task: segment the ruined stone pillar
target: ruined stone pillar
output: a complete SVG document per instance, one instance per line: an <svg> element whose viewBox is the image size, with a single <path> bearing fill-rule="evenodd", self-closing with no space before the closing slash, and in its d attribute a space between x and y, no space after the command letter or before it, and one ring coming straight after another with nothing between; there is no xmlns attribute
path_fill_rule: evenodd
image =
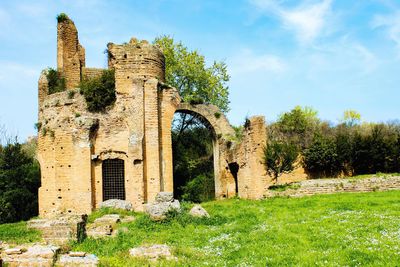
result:
<svg viewBox="0 0 400 267"><path fill-rule="evenodd" d="M159 94L159 105L161 110L160 115L160 120L161 154L161 191L169 192L173 192L173 166L172 143L172 137L171 130L173 118L176 110L181 100L178 92L175 88L164 86Z"/></svg>
<svg viewBox="0 0 400 267"><path fill-rule="evenodd" d="M58 22L57 29L57 68L66 81L66 89L73 89L78 87L81 79L81 73L82 69L85 65L85 50L79 43L78 37L78 33L73 21L66 17L64 20Z"/></svg>
<svg viewBox="0 0 400 267"><path fill-rule="evenodd" d="M158 79L150 79L145 82L144 91L144 131L145 135L144 150L145 170L144 173L147 186L147 201L150 202L154 201L157 193L161 191L161 184L160 145L159 125L160 125L159 117L158 94Z"/></svg>
<svg viewBox="0 0 400 267"><path fill-rule="evenodd" d="M254 199L262 198L264 193L268 186L268 178L263 160L264 156L264 150L267 140L267 136L265 120L264 116L255 116L250 118L246 126L242 143L242 146L239 151L240 161L240 168L238 174L239 196L243 198Z"/></svg>

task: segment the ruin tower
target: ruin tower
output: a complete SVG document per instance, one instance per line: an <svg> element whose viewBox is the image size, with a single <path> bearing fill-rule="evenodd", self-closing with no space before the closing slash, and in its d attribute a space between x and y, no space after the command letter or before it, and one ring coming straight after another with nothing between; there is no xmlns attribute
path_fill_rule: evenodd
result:
<svg viewBox="0 0 400 267"><path fill-rule="evenodd" d="M108 53L109 70L113 69L115 74L115 87L116 101L103 112L88 112L85 97L79 93L79 85L82 79L92 79L100 76L106 70L95 68L86 68L85 63L85 50L79 43L77 30L72 20L65 16L59 17L57 27L57 68L60 78L66 78L66 91L49 94L49 89L46 71L42 72L39 81L39 112L38 157L41 167L41 178L42 184L39 190L39 205L40 215L45 216L50 214L65 213L75 214L89 213L103 201L112 198L118 198L130 201L137 210L141 210L144 204L154 200L157 193L163 190L162 152L160 139L161 133L160 126L166 106L173 111L180 99L174 88L161 88L165 78L165 61L163 53L156 47L145 41L139 41L133 38L130 42L122 44L109 43L107 47ZM109 177L116 173L118 177Z"/></svg>
<svg viewBox="0 0 400 267"><path fill-rule="evenodd" d="M78 37L78 32L73 21L68 18L65 14L61 14L58 16L57 33L57 69L61 75L65 78L66 82L66 89L72 89L78 87L81 79L82 72L82 68L85 67L85 52L84 48L80 45Z"/></svg>

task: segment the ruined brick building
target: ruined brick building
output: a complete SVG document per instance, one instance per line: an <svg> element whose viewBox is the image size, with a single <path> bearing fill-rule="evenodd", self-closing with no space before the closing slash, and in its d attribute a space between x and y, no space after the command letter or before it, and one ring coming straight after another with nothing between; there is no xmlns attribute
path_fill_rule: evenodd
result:
<svg viewBox="0 0 400 267"><path fill-rule="evenodd" d="M233 141L234 131L225 116L213 105L194 105L183 103L176 89L165 84L165 67L164 56L161 50L147 42L133 39L123 45L108 43L108 67L115 70L116 101L106 112L94 113L88 111L84 97L78 93L81 79L99 76L103 70L85 67L85 50L78 40L78 33L73 21L67 19L58 23L57 31L57 69L66 79L66 91L49 94L46 71L42 72L38 83L39 97L39 124L41 128L38 135L38 158L41 168L41 187L39 191L39 207L41 216L62 213L89 213L103 201L112 198L124 199L130 201L136 210L141 210L145 203L153 201L157 193L163 191L173 191L173 172L171 130L173 117L176 112L188 113L200 117L213 134L215 185L216 199L238 195L243 198L261 198L270 182L262 162L263 148L266 142L266 130L264 117L259 116L250 118L245 128L244 137L240 143Z"/></svg>

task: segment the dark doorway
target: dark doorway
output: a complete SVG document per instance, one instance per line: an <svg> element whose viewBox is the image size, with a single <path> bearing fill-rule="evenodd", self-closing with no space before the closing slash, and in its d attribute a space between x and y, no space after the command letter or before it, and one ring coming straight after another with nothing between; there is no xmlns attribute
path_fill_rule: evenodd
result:
<svg viewBox="0 0 400 267"><path fill-rule="evenodd" d="M235 162L228 164L230 171L234 178L235 184L235 192L237 196L238 194L238 180L237 176L239 169L239 165Z"/></svg>
<svg viewBox="0 0 400 267"><path fill-rule="evenodd" d="M103 201L110 199L118 199L125 200L126 196L125 197L124 170L124 160L118 159L111 159L102 161L102 166L103 188Z"/></svg>

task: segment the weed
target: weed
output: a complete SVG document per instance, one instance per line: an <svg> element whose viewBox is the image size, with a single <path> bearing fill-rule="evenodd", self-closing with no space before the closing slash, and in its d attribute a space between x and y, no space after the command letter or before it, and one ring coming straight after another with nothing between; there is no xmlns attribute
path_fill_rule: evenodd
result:
<svg viewBox="0 0 400 267"><path fill-rule="evenodd" d="M61 23L70 19L69 18L65 13L61 13L59 14L58 14L56 18L58 23Z"/></svg>
<svg viewBox="0 0 400 267"><path fill-rule="evenodd" d="M68 99L73 99L75 95L75 91L72 91L72 90L68 92Z"/></svg>
<svg viewBox="0 0 400 267"><path fill-rule="evenodd" d="M34 127L37 131L41 131L40 130L42 126L42 123L41 122L37 122L38 123L35 123Z"/></svg>

